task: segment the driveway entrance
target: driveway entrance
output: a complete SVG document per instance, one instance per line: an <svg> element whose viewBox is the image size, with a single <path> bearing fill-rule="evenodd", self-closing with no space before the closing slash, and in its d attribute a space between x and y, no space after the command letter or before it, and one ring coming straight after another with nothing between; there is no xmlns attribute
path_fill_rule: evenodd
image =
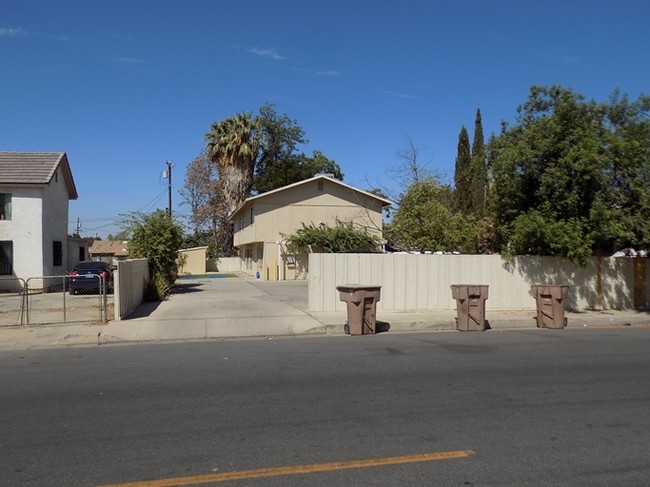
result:
<svg viewBox="0 0 650 487"><path fill-rule="evenodd" d="M177 282L169 298L161 303L145 303L121 323L121 332L127 322L135 335L134 340L235 337L316 333L323 333L326 327L307 313L307 281L263 281L239 275L231 278L185 278ZM110 324L104 332L110 334Z"/></svg>

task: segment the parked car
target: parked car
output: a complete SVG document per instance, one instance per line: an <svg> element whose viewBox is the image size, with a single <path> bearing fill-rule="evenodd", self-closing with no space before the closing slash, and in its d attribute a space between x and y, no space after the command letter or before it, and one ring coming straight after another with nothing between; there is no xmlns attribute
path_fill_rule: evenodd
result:
<svg viewBox="0 0 650 487"><path fill-rule="evenodd" d="M70 294L89 293L99 293L101 290L100 286L105 284L105 288L108 293L113 292L113 273L110 265L101 261L82 261L77 264L70 273L69 281L68 285Z"/></svg>

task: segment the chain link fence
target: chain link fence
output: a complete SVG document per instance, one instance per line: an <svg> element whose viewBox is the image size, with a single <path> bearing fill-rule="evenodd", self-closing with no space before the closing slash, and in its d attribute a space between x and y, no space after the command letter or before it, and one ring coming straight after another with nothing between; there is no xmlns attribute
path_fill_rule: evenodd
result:
<svg viewBox="0 0 650 487"><path fill-rule="evenodd" d="M0 278L0 326L35 325L83 322L94 323L104 323L114 318L114 297L111 283L96 275L85 277L82 282L78 277L63 275L55 276L32 277L25 281L18 278Z"/></svg>
<svg viewBox="0 0 650 487"><path fill-rule="evenodd" d="M0 326L14 326L23 324L23 319L25 308L25 296L24 291L26 287L24 280L12 277L0 277Z"/></svg>

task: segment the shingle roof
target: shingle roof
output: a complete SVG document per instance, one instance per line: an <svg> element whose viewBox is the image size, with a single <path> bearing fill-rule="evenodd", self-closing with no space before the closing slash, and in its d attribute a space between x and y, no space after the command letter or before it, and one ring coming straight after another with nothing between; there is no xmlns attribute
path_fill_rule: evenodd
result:
<svg viewBox="0 0 650 487"><path fill-rule="evenodd" d="M118 240L95 240L88 249L88 251L91 256L102 255L112 255L116 257L124 257L128 256L128 241Z"/></svg>
<svg viewBox="0 0 650 487"><path fill-rule="evenodd" d="M356 188L334 178L330 175L321 173L307 179L300 181L263 193L247 198L232 214L230 218L232 219L250 202L259 199L264 198L269 195L280 192L302 185L321 179L324 179L358 193L364 194L381 202L383 207L389 206L393 203L389 200L367 191Z"/></svg>
<svg viewBox="0 0 650 487"><path fill-rule="evenodd" d="M0 152L0 184L29 185L46 185L51 181L58 167L61 167L70 199L77 199L78 196L72 175L66 153L62 152Z"/></svg>

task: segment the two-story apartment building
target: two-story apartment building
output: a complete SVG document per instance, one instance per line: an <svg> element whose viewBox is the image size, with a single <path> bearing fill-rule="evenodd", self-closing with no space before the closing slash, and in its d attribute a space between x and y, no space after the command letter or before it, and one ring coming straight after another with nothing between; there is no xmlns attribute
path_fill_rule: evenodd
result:
<svg viewBox="0 0 650 487"><path fill-rule="evenodd" d="M382 233L382 208L391 205L390 201L368 192L355 188L324 174L320 174L311 178L249 198L234 212L231 219L234 225L234 244L239 250L242 271L254 275L258 273L261 278L267 280L280 280L302 278L306 277L304 271L306 267L305 257L288 254L283 237L294 233L304 225L319 224L334 226L337 221L351 223L381 237ZM303 259L302 263L296 260Z"/></svg>
<svg viewBox="0 0 650 487"><path fill-rule="evenodd" d="M67 157L64 152L0 152L0 276L11 276L25 279L31 277L57 275L65 273L68 269L68 204L70 199L77 199L77 192Z"/></svg>

